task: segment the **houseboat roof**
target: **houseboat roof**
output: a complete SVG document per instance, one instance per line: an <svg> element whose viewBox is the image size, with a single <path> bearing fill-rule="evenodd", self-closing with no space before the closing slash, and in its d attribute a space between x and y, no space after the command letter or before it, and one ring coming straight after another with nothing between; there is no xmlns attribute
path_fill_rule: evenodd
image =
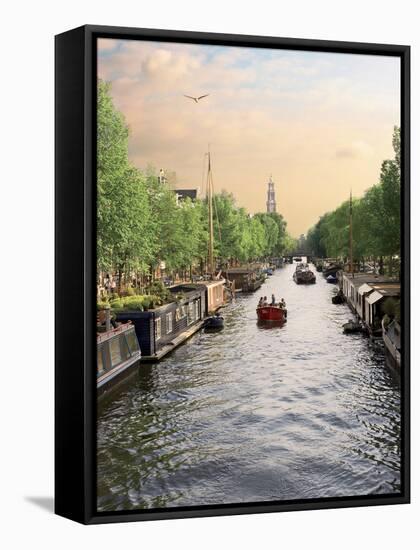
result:
<svg viewBox="0 0 420 550"><path fill-rule="evenodd" d="M371 285L374 292L367 297L368 303L372 304L378 301L383 298L390 297L398 297L400 294L400 284L383 284L378 285Z"/></svg>
<svg viewBox="0 0 420 550"><path fill-rule="evenodd" d="M364 273L354 273L353 277L352 273L343 272L342 277L350 283L357 289L366 283L370 284L370 286L376 285L378 283L384 284L389 283L400 284L396 280L384 275L379 275Z"/></svg>
<svg viewBox="0 0 420 550"><path fill-rule="evenodd" d="M258 269L256 268L251 268L237 267L233 267L235 268L230 268L226 270L226 273L231 274L236 274L234 273L243 274L254 272Z"/></svg>
<svg viewBox="0 0 420 550"><path fill-rule="evenodd" d="M182 292L188 295L190 293L194 293L200 290L200 285L202 284L200 281L200 284L189 283L179 284L169 287L170 292L175 293Z"/></svg>
<svg viewBox="0 0 420 550"><path fill-rule="evenodd" d="M226 280L222 277L218 279L216 279L205 281L200 281L196 284L199 285L209 287L218 285L222 284L222 285L226 283Z"/></svg>
<svg viewBox="0 0 420 550"><path fill-rule="evenodd" d="M369 284L365 283L363 283L358 289L358 293L361 295L371 292L374 290Z"/></svg>

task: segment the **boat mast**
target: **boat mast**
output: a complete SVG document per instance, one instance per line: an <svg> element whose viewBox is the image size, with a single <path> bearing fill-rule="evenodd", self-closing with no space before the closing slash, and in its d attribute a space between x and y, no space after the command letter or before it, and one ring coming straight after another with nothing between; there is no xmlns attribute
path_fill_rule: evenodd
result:
<svg viewBox="0 0 420 550"><path fill-rule="evenodd" d="M350 208L349 232L349 237L350 241L349 245L350 253L350 271L352 278L354 278L353 259L353 237L352 216L352 190L350 193L349 210Z"/></svg>
<svg viewBox="0 0 420 550"><path fill-rule="evenodd" d="M214 246L213 223L213 200L212 193L213 189L211 172L211 168L210 149L208 152L208 162L207 185L208 213L209 244L208 251L208 270L210 275L213 276L214 272Z"/></svg>

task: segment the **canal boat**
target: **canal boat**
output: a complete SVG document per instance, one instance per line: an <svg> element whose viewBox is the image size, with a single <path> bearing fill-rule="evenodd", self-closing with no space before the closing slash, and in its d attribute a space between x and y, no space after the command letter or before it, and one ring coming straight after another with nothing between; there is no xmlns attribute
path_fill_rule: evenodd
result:
<svg viewBox="0 0 420 550"><path fill-rule="evenodd" d="M144 311L134 310L119 310L116 314L117 321L125 322L130 319L134 326L142 352L142 361L158 361L185 341L203 326L205 315L207 286L203 285L181 284L169 288L173 296L171 302Z"/></svg>
<svg viewBox="0 0 420 550"><path fill-rule="evenodd" d="M219 313L215 315L207 318L205 321L204 327L206 331L219 331L223 329L224 327L224 319Z"/></svg>
<svg viewBox="0 0 420 550"><path fill-rule="evenodd" d="M264 278L258 274L257 270L253 268L248 268L236 267L234 268L230 268L225 271L223 275L227 280L234 283L235 292L244 292L242 293L254 292L259 289L264 281Z"/></svg>
<svg viewBox="0 0 420 550"><path fill-rule="evenodd" d="M97 334L97 389L99 396L108 390L124 377L128 375L131 368L137 366L141 358L141 352L134 326L129 322Z"/></svg>
<svg viewBox="0 0 420 550"><path fill-rule="evenodd" d="M384 345L385 359L387 365L399 372L401 367L401 326L394 318L387 326L385 323L383 318L381 323L382 329L382 333Z"/></svg>
<svg viewBox="0 0 420 550"><path fill-rule="evenodd" d="M287 319L287 309L282 307L279 305L263 305L257 307L256 311L259 321L276 322L285 322Z"/></svg>
<svg viewBox="0 0 420 550"><path fill-rule="evenodd" d="M332 298L332 303L336 305L342 304L345 302L345 298L343 293L340 289Z"/></svg>
<svg viewBox="0 0 420 550"><path fill-rule="evenodd" d="M337 272L341 270L343 267L342 265L338 264L333 264L325 267L324 266L323 273L324 277L326 278L331 275L334 277L337 277Z"/></svg>
<svg viewBox="0 0 420 550"><path fill-rule="evenodd" d="M343 332L346 334L359 333L365 331L364 326L360 321L356 321L351 319L346 323L342 324Z"/></svg>
<svg viewBox="0 0 420 550"><path fill-rule="evenodd" d="M332 284L336 284L337 282L337 278L336 274L332 275L331 273L330 275L328 275L326 279L327 283Z"/></svg>
<svg viewBox="0 0 420 550"><path fill-rule="evenodd" d="M315 284L316 280L315 274L310 270L308 265L300 263L297 267L293 275L293 280L298 284Z"/></svg>

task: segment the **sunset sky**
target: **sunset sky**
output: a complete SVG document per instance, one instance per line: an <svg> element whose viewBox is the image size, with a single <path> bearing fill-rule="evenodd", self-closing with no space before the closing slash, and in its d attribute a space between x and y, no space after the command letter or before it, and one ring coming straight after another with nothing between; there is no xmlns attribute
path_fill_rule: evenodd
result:
<svg viewBox="0 0 420 550"><path fill-rule="evenodd" d="M275 184L277 209L286 219L290 233L295 237L307 231L323 213L334 208L348 198L351 188L355 197L377 182L382 160L392 157L392 126L400 124L399 58L388 57L197 45L106 39L99 39L98 76L112 84L111 92L116 106L123 113L130 128L129 153L131 161L142 170L149 165L176 173L178 188L202 188L204 155L210 143L215 191L226 189L234 194L238 204L253 213L265 210L267 183L271 173ZM211 94L196 104L183 95L195 96Z"/></svg>

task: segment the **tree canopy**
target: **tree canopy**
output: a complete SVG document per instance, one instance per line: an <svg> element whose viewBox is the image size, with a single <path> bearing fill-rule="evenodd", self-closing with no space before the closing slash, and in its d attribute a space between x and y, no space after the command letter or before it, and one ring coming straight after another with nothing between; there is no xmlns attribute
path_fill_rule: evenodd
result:
<svg viewBox="0 0 420 550"><path fill-rule="evenodd" d="M355 260L372 257L390 256L391 257L400 255L400 129L395 126L392 141L395 155L393 160L385 160L382 164L378 183L366 191L362 197L352 201L353 256ZM314 255L321 257L338 257L347 258L349 254L350 238L349 239L350 202L348 199L332 212L324 214L314 226L308 231L306 240L307 246Z"/></svg>
<svg viewBox="0 0 420 550"><path fill-rule="evenodd" d="M186 269L192 266L205 264L208 251L208 216L207 199L185 200L178 201L173 185L176 175L171 173L172 184L160 177L151 166L141 171L130 163L128 152L129 129L123 115L114 107L109 84L99 80L98 91L97 144L97 251L98 271L123 271L134 270L150 274L163 260L168 270ZM227 265L235 260L245 262L272 256L279 256L294 246L294 242L288 234L285 221L281 215L263 213L252 216L236 204L232 194L223 191L214 195L214 254L219 265Z"/></svg>

